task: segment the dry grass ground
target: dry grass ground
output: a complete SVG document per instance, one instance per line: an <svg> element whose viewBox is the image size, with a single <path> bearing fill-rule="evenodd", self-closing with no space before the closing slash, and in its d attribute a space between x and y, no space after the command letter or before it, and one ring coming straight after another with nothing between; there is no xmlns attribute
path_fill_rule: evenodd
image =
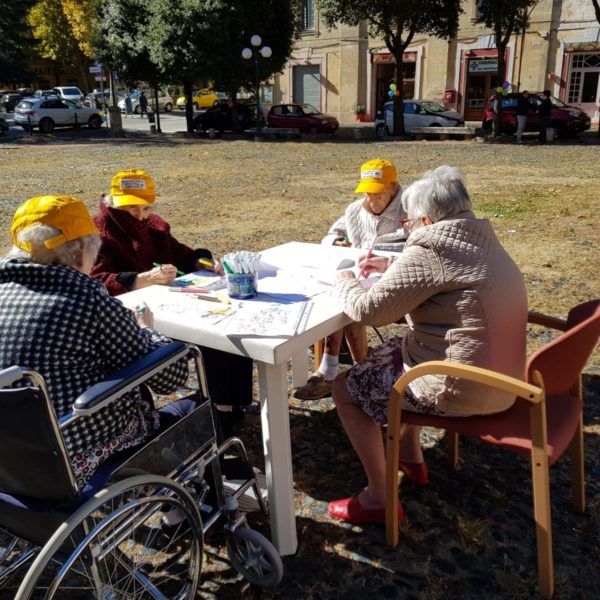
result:
<svg viewBox="0 0 600 600"><path fill-rule="evenodd" d="M0 214L5 234L0 239L0 253L11 246L8 231L14 207L27 198L44 193L65 193L83 198L92 212L115 171L127 168L146 168L155 178L160 196L156 208L171 224L176 236L191 245L208 247L218 254L235 249L257 250L291 240L318 242L352 198L360 163L379 155L396 163L403 186L440 164L456 165L464 172L477 214L491 219L499 236L525 274L531 308L562 317L576 303L599 296L600 206L600 146L579 144L550 146L437 142L277 142L260 144L236 140L170 141L164 143L33 144L0 149ZM297 556L285 559L286 577L279 588L262 596L270 598L423 598L535 598L536 567L526 462L516 463L474 444L465 444L464 461L456 475L444 466L443 451L432 442L427 456L432 472L432 484L425 489L403 488L402 497L408 516L397 551L385 549L379 527L340 527L325 517L326 500L355 491L364 481L360 467L342 432L329 402L292 404L292 434L300 544ZM600 534L600 490L596 455L600 450L600 352L596 352L588 367L586 386L592 405L585 417L590 507L587 516L580 518L568 509L568 462L552 472L558 598L593 598L600 592L598 538ZM235 598L247 592L214 551L200 593L207 598ZM257 418L250 418L241 432L260 463L260 428Z"/></svg>

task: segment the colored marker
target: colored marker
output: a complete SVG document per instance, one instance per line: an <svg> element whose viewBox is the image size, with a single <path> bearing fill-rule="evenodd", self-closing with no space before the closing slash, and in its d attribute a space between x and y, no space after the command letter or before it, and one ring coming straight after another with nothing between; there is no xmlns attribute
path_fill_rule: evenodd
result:
<svg viewBox="0 0 600 600"><path fill-rule="evenodd" d="M173 292L182 293L190 293L195 294L210 293L210 290L206 289L189 287L168 287L169 291Z"/></svg>
<svg viewBox="0 0 600 600"><path fill-rule="evenodd" d="M214 262L211 260L203 258L201 258L197 260L200 264L210 268L214 267Z"/></svg>
<svg viewBox="0 0 600 600"><path fill-rule="evenodd" d="M154 261L153 266L159 268L163 268L164 265L160 263L155 262ZM176 274L182 276L180 275L185 275L184 271L176 270Z"/></svg>

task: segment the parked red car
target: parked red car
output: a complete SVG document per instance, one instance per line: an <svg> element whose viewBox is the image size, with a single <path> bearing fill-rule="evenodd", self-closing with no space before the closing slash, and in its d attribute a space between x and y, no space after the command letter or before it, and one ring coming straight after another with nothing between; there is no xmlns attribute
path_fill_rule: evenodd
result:
<svg viewBox="0 0 600 600"><path fill-rule="evenodd" d="M557 137L573 137L582 132L589 129L591 124L591 119L584 111L576 107L567 105L551 95L552 108L551 115L551 127L555 130ZM511 134L516 132L517 126L516 109L519 93L511 93L502 98L502 129L503 133ZM530 92L529 99L531 106L526 125L526 131L539 131L539 119L537 108L540 101L541 92ZM495 94L488 101L483 122L484 129L491 130L495 113L496 99Z"/></svg>
<svg viewBox="0 0 600 600"><path fill-rule="evenodd" d="M267 123L268 127L281 128L297 128L300 132L309 133L317 133L322 132L333 133L339 128L339 121L334 117L320 112L310 104L282 104L272 106L267 117Z"/></svg>

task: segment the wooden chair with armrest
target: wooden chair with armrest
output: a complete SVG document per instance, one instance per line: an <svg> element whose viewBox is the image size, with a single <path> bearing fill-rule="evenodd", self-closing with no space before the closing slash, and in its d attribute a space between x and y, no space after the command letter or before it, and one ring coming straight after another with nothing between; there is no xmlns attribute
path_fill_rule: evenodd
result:
<svg viewBox="0 0 600 600"><path fill-rule="evenodd" d="M446 429L448 433L450 464L455 468L458 460L458 435L476 438L514 453L530 457L531 465L534 516L536 527L538 562L538 578L541 596L551 599L554 589L549 468L567 448L571 448L572 503L575 511L583 513L585 506L583 432L583 407L581 373L600 336L600 299L573 307L565 321L530 312L530 322L559 329L564 333L534 353L527 362L526 382L488 370L444 361L434 361L417 365L396 381L390 399L386 451L386 542L394 547L398 542L398 473L400 430L401 423ZM402 401L405 389L411 381L427 374L441 374L468 379L514 394L518 398L511 408L499 414L461 418L432 416L402 410Z"/></svg>

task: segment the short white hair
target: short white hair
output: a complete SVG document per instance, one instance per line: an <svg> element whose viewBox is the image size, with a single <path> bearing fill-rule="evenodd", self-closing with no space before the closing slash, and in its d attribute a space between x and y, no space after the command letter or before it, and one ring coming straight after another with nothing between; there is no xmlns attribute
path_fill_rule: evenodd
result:
<svg viewBox="0 0 600 600"><path fill-rule="evenodd" d="M402 204L409 218L416 219L427 215L434 223L440 220L458 213L472 209L472 203L468 193L461 173L457 168L445 165L425 173L423 178L411 184L402 194Z"/></svg>
<svg viewBox="0 0 600 600"><path fill-rule="evenodd" d="M26 258L34 262L42 264L59 264L75 268L79 265L82 255L86 254L93 256L94 262L101 246L101 240L99 234L93 233L65 243L52 249L46 247L44 242L62 233L59 229L46 225L34 225L19 232L16 239L20 242L27 242L32 247L31 252L14 246L7 255L11 257Z"/></svg>

